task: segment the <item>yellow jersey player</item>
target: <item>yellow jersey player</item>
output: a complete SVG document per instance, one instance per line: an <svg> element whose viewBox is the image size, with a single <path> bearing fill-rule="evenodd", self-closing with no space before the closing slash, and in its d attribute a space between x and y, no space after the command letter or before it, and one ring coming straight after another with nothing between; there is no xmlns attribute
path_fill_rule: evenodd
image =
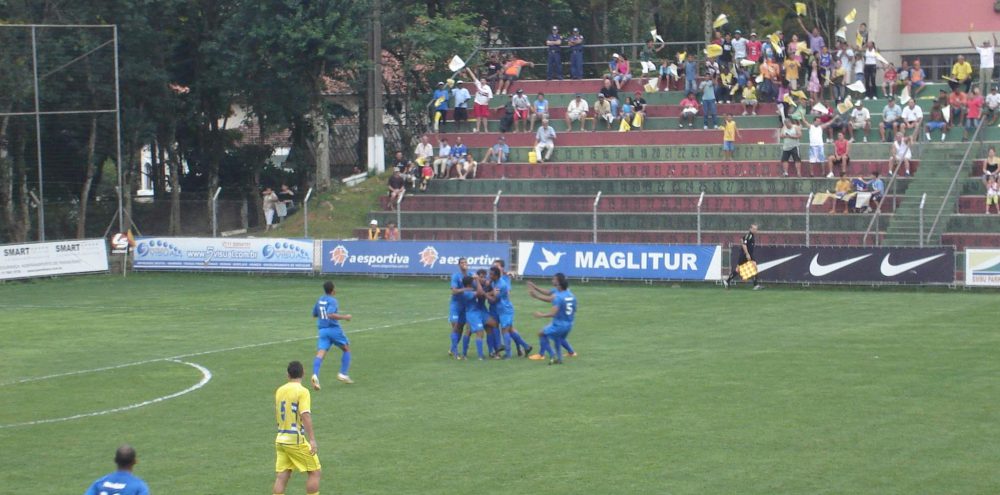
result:
<svg viewBox="0 0 1000 495"><path fill-rule="evenodd" d="M276 477L273 493L277 495L283 495L293 470L307 473L306 488L307 495L318 495L321 473L321 467L317 452L317 444L315 439L311 414L311 398L309 390L301 384L304 372L302 362L292 361L287 366L288 383L278 388L275 394L275 412L277 427L277 436L275 441L276 453Z"/></svg>

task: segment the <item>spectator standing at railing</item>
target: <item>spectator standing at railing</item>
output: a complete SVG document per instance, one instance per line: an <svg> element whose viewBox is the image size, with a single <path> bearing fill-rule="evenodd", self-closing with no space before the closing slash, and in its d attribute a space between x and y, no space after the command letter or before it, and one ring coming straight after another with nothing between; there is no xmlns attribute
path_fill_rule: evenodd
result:
<svg viewBox="0 0 1000 495"><path fill-rule="evenodd" d="M455 87L452 91L452 99L454 107L453 114L453 119L455 123L456 132L463 132L468 123L468 103L471 98L470 92L464 85L463 81L460 80L455 83Z"/></svg>
<svg viewBox="0 0 1000 495"><path fill-rule="evenodd" d="M703 117L703 129L709 129L709 122L711 118L711 125L713 129L718 129L716 98L716 82L714 77L708 77L698 86L702 96L702 104L704 112Z"/></svg>
<svg viewBox="0 0 1000 495"><path fill-rule="evenodd" d="M521 72L524 66L534 67L534 63L523 60L511 55L509 59L504 66L500 84L496 93L498 95L508 94L511 88L512 83L520 78Z"/></svg>
<svg viewBox="0 0 1000 495"><path fill-rule="evenodd" d="M543 163L551 159L554 147L554 142L557 136L555 131L549 124L548 119L543 119L541 127L537 130L534 149L538 163ZM542 153L543 149L545 153L544 159Z"/></svg>
<svg viewBox="0 0 1000 495"><path fill-rule="evenodd" d="M731 42L733 51L733 60L736 65L739 66L741 61L748 57L748 42L747 38L742 37L742 31L738 29L733 32L735 33Z"/></svg>
<svg viewBox="0 0 1000 495"><path fill-rule="evenodd" d="M573 27L571 36L567 40L567 44L570 49L570 75L572 79L578 80L583 78L583 63L584 37L580 33L579 28Z"/></svg>
<svg viewBox="0 0 1000 495"><path fill-rule="evenodd" d="M972 93L967 102L967 112L963 137L963 142L967 141L970 136L970 132L974 129L979 126L981 119L982 108L985 101L978 86L972 89Z"/></svg>
<svg viewBox="0 0 1000 495"><path fill-rule="evenodd" d="M964 86L964 92L970 92L972 81L972 75L973 71L972 67L963 55L958 55L957 59L951 70L951 76L953 80L947 82L952 89L962 86Z"/></svg>
<svg viewBox="0 0 1000 495"><path fill-rule="evenodd" d="M685 82L685 86L684 90L686 93L697 92L698 64L694 54L688 53L685 62L684 60Z"/></svg>
<svg viewBox="0 0 1000 495"><path fill-rule="evenodd" d="M476 76L472 70L467 68L467 72L472 78L476 87L476 94L474 98L474 104L473 115L476 119L476 123L473 132L479 132L480 128L484 132L488 132L488 125L487 120L490 113L490 102L493 97L492 88L487 84L480 81Z"/></svg>
<svg viewBox="0 0 1000 495"><path fill-rule="evenodd" d="M984 40L981 47L976 46L971 36L968 37L970 43L974 49L976 49L980 57L979 71L980 81L979 86L984 94L992 83L992 77L994 69L995 52L995 48L997 44L997 37L992 33L992 43L988 40Z"/></svg>
<svg viewBox="0 0 1000 495"><path fill-rule="evenodd" d="M762 42L758 40L756 32L751 32L749 39L746 44L746 58L756 63L760 61L762 54Z"/></svg>
<svg viewBox="0 0 1000 495"><path fill-rule="evenodd" d="M547 73L546 80L550 80L555 79L562 80L561 53L560 52L563 40L558 30L558 26L552 26L551 33L546 40L546 43L548 55L547 60Z"/></svg>

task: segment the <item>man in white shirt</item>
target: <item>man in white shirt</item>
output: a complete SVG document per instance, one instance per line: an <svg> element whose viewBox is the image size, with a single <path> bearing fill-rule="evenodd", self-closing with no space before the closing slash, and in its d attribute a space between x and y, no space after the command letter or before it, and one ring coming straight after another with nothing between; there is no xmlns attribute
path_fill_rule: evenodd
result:
<svg viewBox="0 0 1000 495"><path fill-rule="evenodd" d="M911 99L907 102L907 106L903 110L901 115L903 122L900 126L901 132L905 135L907 129L913 129L913 140L917 141L922 125L923 113L921 108L916 105L915 99Z"/></svg>
<svg viewBox="0 0 1000 495"><path fill-rule="evenodd" d="M995 48L997 44L997 39L994 33L992 36L992 45L989 40L985 40L981 46L977 48L970 34L969 39L970 43L974 49L976 49L980 56L980 84L981 94L986 94L992 82L992 76L994 68Z"/></svg>
<svg viewBox="0 0 1000 495"><path fill-rule="evenodd" d="M511 103L514 108L514 120L515 132L522 132L522 130L527 130L529 117L531 110L531 103L528 98L524 93L523 89L518 89L513 97L512 96Z"/></svg>
<svg viewBox="0 0 1000 495"><path fill-rule="evenodd" d="M415 153L415 160L418 159L423 158L425 162L429 162L432 158L434 153L432 144L430 143L427 135L423 135L421 138L421 142L416 146Z"/></svg>
<svg viewBox="0 0 1000 495"><path fill-rule="evenodd" d="M454 110L453 115L457 132L463 132L468 122L468 101L472 98L468 89L464 87L463 82L460 80L455 83L455 87L452 91L452 99L454 103Z"/></svg>
<svg viewBox="0 0 1000 495"><path fill-rule="evenodd" d="M537 130L534 149L538 163L544 163L544 161L550 160L554 147L554 141L556 137L555 131L549 124L548 119L543 119L541 127ZM543 159L542 153L544 149L546 152Z"/></svg>
<svg viewBox="0 0 1000 495"><path fill-rule="evenodd" d="M477 120L473 132L480 132L480 128L484 132L488 132L487 120L490 112L489 104L493 96L492 88L486 83L479 80L475 75L472 70L467 68L467 72L473 79L476 89L474 100L473 116Z"/></svg>
<svg viewBox="0 0 1000 495"><path fill-rule="evenodd" d="M747 58L747 47L748 39L742 37L742 32L738 29L734 32L734 36L731 42L733 49L733 53L734 63L738 65L742 59Z"/></svg>
<svg viewBox="0 0 1000 495"><path fill-rule="evenodd" d="M870 127L871 115L869 110L863 106L862 101L858 100L855 104L854 108L851 112L850 119L850 124L848 127L848 133L850 137L849 141L854 142L855 138L855 133L860 130L864 131L863 141L868 143L868 138L870 131Z"/></svg>
<svg viewBox="0 0 1000 495"><path fill-rule="evenodd" d="M834 121L833 119L823 124L817 116L809 127L809 172L812 176L811 166L814 164L820 164L820 174L822 174L822 166L826 161L824 150L824 129L830 126Z"/></svg>
<svg viewBox="0 0 1000 495"><path fill-rule="evenodd" d="M572 121L580 121L580 131L584 131L584 121L589 111L589 105L582 97L580 93L576 93L575 98L568 103L565 115L565 119L567 131L573 131Z"/></svg>
<svg viewBox="0 0 1000 495"><path fill-rule="evenodd" d="M443 179L446 175L449 164L450 166L451 147L448 142L447 138L442 138L439 142L439 149L437 157L433 162L433 166L436 176Z"/></svg>
<svg viewBox="0 0 1000 495"><path fill-rule="evenodd" d="M990 93L985 98L986 117L989 118L987 125L993 125L997 123L998 118L1000 118L1000 93L998 93L997 86L990 87Z"/></svg>
<svg viewBox="0 0 1000 495"><path fill-rule="evenodd" d="M892 143L890 160L889 165L889 175L893 175L898 166L903 165L905 176L910 176L910 162L912 155L910 148L910 139L906 137L903 132L896 133L896 138Z"/></svg>

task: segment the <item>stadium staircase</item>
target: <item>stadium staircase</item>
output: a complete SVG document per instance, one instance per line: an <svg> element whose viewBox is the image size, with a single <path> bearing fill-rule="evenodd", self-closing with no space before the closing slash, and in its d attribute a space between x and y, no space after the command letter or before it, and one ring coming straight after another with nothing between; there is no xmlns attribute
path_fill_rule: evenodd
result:
<svg viewBox="0 0 1000 495"><path fill-rule="evenodd" d="M733 162L722 161L720 130L702 130L700 115L694 129L677 129L681 91L646 94L648 116L643 131L565 131L563 117L567 103L579 92L592 104L601 83L598 79L579 81L522 81L514 84L531 98L543 91L551 105L551 123L558 133L553 159L543 164L527 164L534 136L527 133L505 133L511 151L510 164L481 164L475 180L433 180L426 192L407 193L399 214L403 238L425 240L485 240L493 238L493 203L498 191L503 191L496 216L499 240L592 241L594 197L603 194L598 207L598 242L688 243L697 241L697 197L705 192L702 214L702 243L735 243L751 222L759 223L768 244L800 244L805 242L806 200L810 192L833 190L836 183L815 165L809 174L807 163L802 166L806 177L781 177L777 131L779 123L774 104L761 104L757 116L743 116L740 104L720 104L719 114L733 113L742 134ZM914 177L900 177L896 182L894 210L891 193L879 225L886 244L916 244L915 217L921 194L929 193L925 219L928 228L958 162L954 155L960 146L961 129L954 128L946 142L924 145L925 156L913 164ZM941 242L959 245L1000 245L1000 217L982 217L982 185L973 176L960 183L959 214L948 218ZM810 207L811 243L827 245L860 245L871 216L864 214L829 214L829 204ZM878 129L885 100L864 101L873 114L871 143L854 142L849 176L867 175L873 170L887 173L890 144L878 142ZM452 121L443 126L441 137L463 139L477 160L498 139L498 115L492 116L488 133L457 132ZM398 218L383 197L380 210L370 212L369 218L392 223ZM1000 140L1000 128L986 129L985 140ZM620 95L625 96L640 87L635 80ZM924 98L917 103L928 113L932 102ZM940 85L930 85L925 94L936 95ZM492 101L495 108L507 97L499 96ZM804 139L799 151L805 159L807 147ZM356 235L364 239L365 229L359 225ZM972 214L973 204L981 214Z"/></svg>
<svg viewBox="0 0 1000 495"><path fill-rule="evenodd" d="M914 175L905 194L901 197L893 215L893 219L883 238L883 244L898 246L920 246L920 204L924 194L927 194L924 210L924 221L925 237L942 203L947 201L942 214L941 225L946 225L957 202L957 197L946 198L947 191L965 152L967 145L951 144L936 144L929 145L923 144L920 155L922 166L921 173ZM937 245L941 243L941 233L939 228L930 239L924 242L928 245Z"/></svg>

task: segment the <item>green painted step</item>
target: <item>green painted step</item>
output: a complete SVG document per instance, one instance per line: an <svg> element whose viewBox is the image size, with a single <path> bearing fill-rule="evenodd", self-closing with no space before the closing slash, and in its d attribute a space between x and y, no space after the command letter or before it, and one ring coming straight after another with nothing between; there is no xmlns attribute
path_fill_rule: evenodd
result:
<svg viewBox="0 0 1000 495"><path fill-rule="evenodd" d="M1000 233L1000 218L996 215L984 215L952 214L947 222L946 232L981 233Z"/></svg>
<svg viewBox="0 0 1000 495"><path fill-rule="evenodd" d="M660 162L687 161L711 161L722 160L721 135L718 131L712 131L720 134L719 145L665 145L562 147L556 142L551 161L564 162ZM778 161L781 156L781 147L777 144L738 144L734 156L735 161ZM885 143L870 143L853 143L851 151L851 157L861 160L872 160L887 159L889 154L889 145ZM511 147L510 162L525 163L531 148L525 147ZM801 158L808 158L808 146L800 143L799 152ZM485 148L470 148L474 157L481 157L485 152ZM596 143L600 143L606 133L597 132L594 138ZM833 151L833 145L828 143L825 147L827 154Z"/></svg>
<svg viewBox="0 0 1000 495"><path fill-rule="evenodd" d="M427 191L431 194L493 195L500 189L506 195L596 195L599 190L606 195L659 195L698 194L703 191L710 195L750 194L771 195L807 195L811 192L830 190L834 188L835 180L823 178L807 179L778 178L770 179L733 179L719 178L715 179L613 179L557 180L536 179L530 180L446 180L432 181ZM896 194L904 194L911 179L900 179L896 184Z"/></svg>

